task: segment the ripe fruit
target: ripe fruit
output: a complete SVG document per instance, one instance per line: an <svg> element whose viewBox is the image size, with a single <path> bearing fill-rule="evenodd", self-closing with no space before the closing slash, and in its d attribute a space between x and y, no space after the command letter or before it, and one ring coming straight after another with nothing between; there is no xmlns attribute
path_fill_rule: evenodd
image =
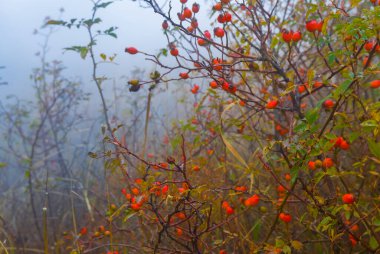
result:
<svg viewBox="0 0 380 254"><path fill-rule="evenodd" d="M185 7L183 11L183 13L184 17L190 19L192 16L192 12L189 8Z"/></svg>
<svg viewBox="0 0 380 254"><path fill-rule="evenodd" d="M286 223L287 223L291 222L292 218L293 217L289 214L285 213L280 213L279 215L279 219Z"/></svg>
<svg viewBox="0 0 380 254"><path fill-rule="evenodd" d="M232 20L232 16L229 12L225 12L224 17L225 22L231 22Z"/></svg>
<svg viewBox="0 0 380 254"><path fill-rule="evenodd" d="M183 4L187 3L187 0L181 0L179 1Z"/></svg>
<svg viewBox="0 0 380 254"><path fill-rule="evenodd" d="M198 23L197 19L193 18L191 22L191 27L195 29L198 28Z"/></svg>
<svg viewBox="0 0 380 254"><path fill-rule="evenodd" d="M273 109L277 107L278 103L278 101L276 100L271 100L273 101L269 101L266 106L267 109Z"/></svg>
<svg viewBox="0 0 380 254"><path fill-rule="evenodd" d="M186 18L184 14L183 13L181 14L182 13L177 13L178 18L180 21L184 21Z"/></svg>
<svg viewBox="0 0 380 254"><path fill-rule="evenodd" d="M322 20L321 22L317 23L317 27L316 25L317 31L322 32L323 25L324 21Z"/></svg>
<svg viewBox="0 0 380 254"><path fill-rule="evenodd" d="M319 81L315 81L313 85L314 88L318 88L322 86L323 84L323 83Z"/></svg>
<svg viewBox="0 0 380 254"><path fill-rule="evenodd" d="M355 196L353 194L347 193L348 194L344 194L342 197L342 199L343 203L347 204L351 204L355 202Z"/></svg>
<svg viewBox="0 0 380 254"><path fill-rule="evenodd" d="M309 161L308 164L308 168L311 170L315 170L316 168L316 163L313 161Z"/></svg>
<svg viewBox="0 0 380 254"><path fill-rule="evenodd" d="M214 35L217 37L221 38L223 37L225 33L223 29L218 27L214 29Z"/></svg>
<svg viewBox="0 0 380 254"><path fill-rule="evenodd" d="M316 20L312 20L307 22L306 23L306 27L307 31L311 32L315 32L318 28L318 22Z"/></svg>
<svg viewBox="0 0 380 254"><path fill-rule="evenodd" d="M223 14L219 14L218 18L217 19L218 22L223 24L224 23L226 22Z"/></svg>
<svg viewBox="0 0 380 254"><path fill-rule="evenodd" d="M201 168L197 165L194 165L193 167L193 171L199 171L200 169Z"/></svg>
<svg viewBox="0 0 380 254"><path fill-rule="evenodd" d="M207 41L201 38L198 38L197 41L199 46L205 46L209 43Z"/></svg>
<svg viewBox="0 0 380 254"><path fill-rule="evenodd" d="M376 88L380 87L380 80L374 80L371 82L370 83L371 88Z"/></svg>
<svg viewBox="0 0 380 254"><path fill-rule="evenodd" d="M306 90L306 86L305 85L302 85L298 86L298 92L301 94L305 92Z"/></svg>
<svg viewBox="0 0 380 254"><path fill-rule="evenodd" d="M189 76L187 72L183 72L178 75L183 79L185 79L189 78Z"/></svg>
<svg viewBox="0 0 380 254"><path fill-rule="evenodd" d="M193 3L192 7L192 11L195 13L198 13L200 9L200 5L197 3Z"/></svg>
<svg viewBox="0 0 380 254"><path fill-rule="evenodd" d="M210 87L214 89L215 89L219 86L218 85L216 81L211 81L209 84Z"/></svg>
<svg viewBox="0 0 380 254"><path fill-rule="evenodd" d="M178 236L182 236L183 232L183 230L179 228L176 228L176 233Z"/></svg>
<svg viewBox="0 0 380 254"><path fill-rule="evenodd" d="M302 35L300 31L295 31L297 32L294 32L292 36L292 40L295 42L297 42L302 39Z"/></svg>
<svg viewBox="0 0 380 254"><path fill-rule="evenodd" d="M290 43L292 39L293 35L293 33L294 32L285 30L282 32L282 36L283 40L287 43Z"/></svg>
<svg viewBox="0 0 380 254"><path fill-rule="evenodd" d="M166 30L168 29L168 23L166 19L164 22L163 20L162 27L165 31Z"/></svg>
<svg viewBox="0 0 380 254"><path fill-rule="evenodd" d="M256 206L259 202L260 201L260 197L256 194L248 198L244 201L244 205L248 207Z"/></svg>
<svg viewBox="0 0 380 254"><path fill-rule="evenodd" d="M329 100L326 100L323 104L323 105L326 109L330 109L334 107L335 103L333 100L327 99Z"/></svg>
<svg viewBox="0 0 380 254"><path fill-rule="evenodd" d="M178 56L179 53L177 48L174 48L170 50L170 54L173 56Z"/></svg>
<svg viewBox="0 0 380 254"><path fill-rule="evenodd" d="M215 11L219 11L222 10L222 4L219 2L217 3L213 6L213 8Z"/></svg>
<svg viewBox="0 0 380 254"><path fill-rule="evenodd" d="M325 168L329 168L333 167L334 163L332 159L330 158L325 158L322 163L322 166Z"/></svg>
<svg viewBox="0 0 380 254"><path fill-rule="evenodd" d="M229 216L230 215L234 214L234 209L229 206L229 207L226 208L226 212Z"/></svg>
<svg viewBox="0 0 380 254"><path fill-rule="evenodd" d="M84 227L80 229L80 235L82 235L82 236L87 234L87 229L88 228Z"/></svg>
<svg viewBox="0 0 380 254"><path fill-rule="evenodd" d="M127 47L126 49L125 47L125 52L131 54L137 54L138 52L138 50L136 48L132 47Z"/></svg>
<svg viewBox="0 0 380 254"><path fill-rule="evenodd" d="M282 185L279 185L277 188L277 192L282 193L286 192L286 188Z"/></svg>
<svg viewBox="0 0 380 254"><path fill-rule="evenodd" d="M185 220L186 216L183 212L178 212L177 214L176 212L176 217L183 220L184 218Z"/></svg>
<svg viewBox="0 0 380 254"><path fill-rule="evenodd" d="M164 185L161 190L162 194L162 195L166 195L167 191L168 193L169 187L168 185Z"/></svg>
<svg viewBox="0 0 380 254"><path fill-rule="evenodd" d="M373 49L374 45L373 41L367 41L364 46L365 50L369 52L370 51Z"/></svg>
<svg viewBox="0 0 380 254"><path fill-rule="evenodd" d="M235 191L240 192L246 192L248 188L245 186L236 186L235 189Z"/></svg>

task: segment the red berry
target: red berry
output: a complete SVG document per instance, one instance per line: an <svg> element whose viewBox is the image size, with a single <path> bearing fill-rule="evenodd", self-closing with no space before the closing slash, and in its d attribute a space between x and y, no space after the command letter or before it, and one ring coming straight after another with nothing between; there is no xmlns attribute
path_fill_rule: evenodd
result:
<svg viewBox="0 0 380 254"><path fill-rule="evenodd" d="M178 56L179 53L177 48L174 48L170 50L170 54L173 56Z"/></svg>
<svg viewBox="0 0 380 254"><path fill-rule="evenodd" d="M327 100L323 103L323 105L326 109L330 109L334 107L335 103L335 102L329 99Z"/></svg>
<svg viewBox="0 0 380 254"><path fill-rule="evenodd" d="M192 12L189 8L185 7L183 11L183 13L184 17L190 19L192 16Z"/></svg>
<svg viewBox="0 0 380 254"><path fill-rule="evenodd" d="M198 3L194 3L192 6L192 10L194 13L198 13L200 9L200 5Z"/></svg>
<svg viewBox="0 0 380 254"><path fill-rule="evenodd" d="M316 28L317 31L322 32L323 25L324 21L322 20L321 22L317 23Z"/></svg>
<svg viewBox="0 0 380 254"><path fill-rule="evenodd" d="M162 26L163 29L166 30L168 29L168 23L165 19L165 21L163 21Z"/></svg>
<svg viewBox="0 0 380 254"><path fill-rule="evenodd" d="M234 209L229 206L226 208L226 212L229 216L230 215L234 214Z"/></svg>
<svg viewBox="0 0 380 254"><path fill-rule="evenodd" d="M294 32L292 36L292 40L295 42L297 42L302 39L302 35L301 32L297 31L295 32Z"/></svg>
<svg viewBox="0 0 380 254"><path fill-rule="evenodd" d="M325 158L322 163L322 166L325 168L329 168L333 167L334 163L332 159L330 158Z"/></svg>
<svg viewBox="0 0 380 254"><path fill-rule="evenodd" d="M198 23L197 19L193 18L191 22L191 27L195 28L194 29L198 28Z"/></svg>
<svg viewBox="0 0 380 254"><path fill-rule="evenodd" d="M344 194L342 197L342 199L343 203L347 204L351 204L355 202L355 196L353 194L347 193L348 194Z"/></svg>
<svg viewBox="0 0 380 254"><path fill-rule="evenodd" d="M302 85L298 86L298 92L301 94L305 92L306 90L306 86L305 85Z"/></svg>
<svg viewBox="0 0 380 254"><path fill-rule="evenodd" d="M248 207L256 206L259 202L260 201L260 197L256 194L248 198L244 201L244 205Z"/></svg>
<svg viewBox="0 0 380 254"><path fill-rule="evenodd" d="M371 88L376 88L380 87L380 80L374 80L371 82L370 83Z"/></svg>
<svg viewBox="0 0 380 254"><path fill-rule="evenodd" d="M187 3L187 0L181 0L179 1L183 4Z"/></svg>
<svg viewBox="0 0 380 254"><path fill-rule="evenodd" d="M278 101L276 100L271 100L273 101L269 101L266 106L267 109L273 109L277 107L278 103Z"/></svg>
<svg viewBox="0 0 380 254"><path fill-rule="evenodd" d="M343 143L340 144L340 148L343 150L348 150L350 146L345 140L341 142Z"/></svg>
<svg viewBox="0 0 380 254"><path fill-rule="evenodd" d="M367 51L371 51L373 49L374 45L373 41L367 41L364 46L365 50Z"/></svg>
<svg viewBox="0 0 380 254"><path fill-rule="evenodd" d="M232 20L232 15L228 12L227 11L224 15L224 18L225 22L231 22Z"/></svg>
<svg viewBox="0 0 380 254"><path fill-rule="evenodd" d="M216 81L211 81L209 85L211 88L215 89L219 86L218 85Z"/></svg>
<svg viewBox="0 0 380 254"><path fill-rule="evenodd" d="M318 28L318 24L316 20L313 20L306 22L306 29L310 32L315 32Z"/></svg>
<svg viewBox="0 0 380 254"><path fill-rule="evenodd" d="M309 161L308 164L308 168L311 170L315 170L316 168L315 162L313 161Z"/></svg>
<svg viewBox="0 0 380 254"><path fill-rule="evenodd" d="M80 229L80 235L82 235L82 236L87 234L87 229L88 228L84 227Z"/></svg>
<svg viewBox="0 0 380 254"><path fill-rule="evenodd" d="M223 8L221 3L216 3L213 7L213 8L215 11L219 11L223 9L221 8Z"/></svg>
<svg viewBox="0 0 380 254"><path fill-rule="evenodd" d="M288 43L292 40L293 34L293 32L291 31L284 30L282 33L282 37L285 42Z"/></svg>
<svg viewBox="0 0 380 254"><path fill-rule="evenodd" d="M205 38L208 38L206 39L211 40L211 34L207 29L204 33Z"/></svg>
<svg viewBox="0 0 380 254"><path fill-rule="evenodd" d="M225 33L223 29L218 27L214 29L214 33L216 37L222 38L223 37Z"/></svg>
<svg viewBox="0 0 380 254"><path fill-rule="evenodd" d="M132 47L127 47L126 49L125 47L125 52L131 54L137 54L138 52L138 50L136 48Z"/></svg>
<svg viewBox="0 0 380 254"><path fill-rule="evenodd" d="M287 223L291 222L292 218L293 217L289 214L285 213L280 213L279 215L279 219L286 223Z"/></svg>
<svg viewBox="0 0 380 254"><path fill-rule="evenodd" d="M223 14L219 14L217 20L219 23L225 23L226 22Z"/></svg>
<svg viewBox="0 0 380 254"><path fill-rule="evenodd" d="M186 79L190 77L189 76L187 72L182 72L184 73L180 73L179 75L182 79Z"/></svg>

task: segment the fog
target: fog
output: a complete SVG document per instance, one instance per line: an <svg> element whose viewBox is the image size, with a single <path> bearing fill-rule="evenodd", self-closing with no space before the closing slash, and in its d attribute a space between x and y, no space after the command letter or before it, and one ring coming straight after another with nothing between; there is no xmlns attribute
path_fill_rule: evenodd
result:
<svg viewBox="0 0 380 254"><path fill-rule="evenodd" d="M47 16L54 19L68 20L72 18L88 18L91 14L91 2L87 0L14 0L10 1L0 0L0 14L1 20L0 31L2 39L0 51L0 66L6 66L0 72L3 81L7 82L8 86L0 86L0 98L4 99L7 95L14 94L25 99L30 99L33 94L30 77L32 69L40 65L39 60L36 56L44 40L42 36L34 35L34 31L41 28ZM116 65L101 67L101 71L105 73L110 77L116 77L129 74L135 67L152 68L152 65L146 62L143 57L136 56L133 59L125 56L124 49L127 45L134 45L143 51L152 52L166 46L165 38L162 34L161 27L162 18L155 14L148 8L141 8L137 2L127 1L117 1L99 13L103 21L102 27L119 26L117 31L118 39L106 38L98 42L98 54L103 53L108 55L117 54ZM76 53L64 51L63 48L75 45L84 45L88 43L87 33L83 30L58 28L51 37L49 44L48 60L61 60L67 68L65 72L65 76L81 78L87 90L93 91L90 76L91 66L88 59L84 62ZM46 29L40 31L47 33ZM59 12L62 7L64 12Z"/></svg>

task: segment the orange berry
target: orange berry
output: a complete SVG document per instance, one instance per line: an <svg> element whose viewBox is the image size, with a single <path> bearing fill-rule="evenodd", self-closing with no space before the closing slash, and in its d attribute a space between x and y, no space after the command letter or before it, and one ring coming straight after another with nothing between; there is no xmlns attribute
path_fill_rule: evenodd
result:
<svg viewBox="0 0 380 254"><path fill-rule="evenodd" d="M313 161L309 161L308 164L308 168L311 170L315 170L316 169L316 165L314 164L317 164Z"/></svg>
<svg viewBox="0 0 380 254"><path fill-rule="evenodd" d="M273 109L277 107L278 103L278 101L276 100L271 100L273 101L269 101L266 106L267 109Z"/></svg>
<svg viewBox="0 0 380 254"><path fill-rule="evenodd" d="M329 168L333 167L334 163L332 159L330 158L325 158L322 163L322 166L325 168Z"/></svg>
<svg viewBox="0 0 380 254"><path fill-rule="evenodd" d="M327 99L329 100L326 100L323 104L323 105L326 109L330 109L334 107L335 103L333 100Z"/></svg>
<svg viewBox="0 0 380 254"><path fill-rule="evenodd" d="M176 228L176 233L178 236L182 236L183 234L183 230L179 228Z"/></svg>
<svg viewBox="0 0 380 254"><path fill-rule="evenodd" d="M371 88L376 88L380 87L380 80L374 80L371 82L370 83Z"/></svg>
<svg viewBox="0 0 380 254"><path fill-rule="evenodd" d="M138 50L136 48L132 47L127 47L126 49L125 47L125 52L131 54L137 54L138 52Z"/></svg>
<svg viewBox="0 0 380 254"><path fill-rule="evenodd" d="M292 218L293 217L289 214L285 213L280 213L279 215L279 219L286 223L287 223L291 222Z"/></svg>
<svg viewBox="0 0 380 254"><path fill-rule="evenodd" d="M342 197L342 199L343 203L347 204L351 204L355 202L355 196L353 194L347 193L348 194L344 194Z"/></svg>
<svg viewBox="0 0 380 254"><path fill-rule="evenodd" d="M256 194L255 194L244 201L244 205L248 207L256 206L259 203L260 199L258 195Z"/></svg>
<svg viewBox="0 0 380 254"><path fill-rule="evenodd" d="M229 215L235 214L234 213L234 209L232 207L228 206L226 209L226 213Z"/></svg>
<svg viewBox="0 0 380 254"><path fill-rule="evenodd" d="M80 229L80 235L86 235L88 231L86 227L84 227Z"/></svg>
<svg viewBox="0 0 380 254"><path fill-rule="evenodd" d="M193 167L193 171L199 171L200 169L201 168L197 165L194 165Z"/></svg>

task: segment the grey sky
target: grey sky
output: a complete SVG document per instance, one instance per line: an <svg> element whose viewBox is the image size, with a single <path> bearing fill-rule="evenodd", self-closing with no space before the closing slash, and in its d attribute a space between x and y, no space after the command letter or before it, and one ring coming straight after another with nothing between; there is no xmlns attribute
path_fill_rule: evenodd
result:
<svg viewBox="0 0 380 254"><path fill-rule="evenodd" d="M0 86L0 99L9 94L15 94L24 98L30 98L32 82L28 79L33 67L38 67L39 62L35 54L43 40L41 36L32 35L35 28L39 28L47 15L53 18L59 17L59 8L64 7L63 19L89 17L91 10L91 1L85 0L0 0L0 32L1 36L0 59L0 64L7 68L0 70L0 76L9 83L8 86ZM123 51L126 46L135 46L142 50L153 52L160 48L165 47L166 43L162 34L161 27L162 18L153 14L152 10L140 8L137 2L128 1L116 2L100 13L104 28L111 26L118 26L118 40L108 38L99 42L98 53L104 53L108 55L117 54L116 62L120 65L104 66L100 67L110 76L117 77L130 72L134 66L148 67L142 56L127 56ZM86 85L90 85L90 65L79 58L79 56L71 52L63 53L62 48L75 45L85 45L87 41L86 32L75 29L69 30L62 28L52 36L48 58L62 60L67 68L66 75L70 77L80 77Z"/></svg>

